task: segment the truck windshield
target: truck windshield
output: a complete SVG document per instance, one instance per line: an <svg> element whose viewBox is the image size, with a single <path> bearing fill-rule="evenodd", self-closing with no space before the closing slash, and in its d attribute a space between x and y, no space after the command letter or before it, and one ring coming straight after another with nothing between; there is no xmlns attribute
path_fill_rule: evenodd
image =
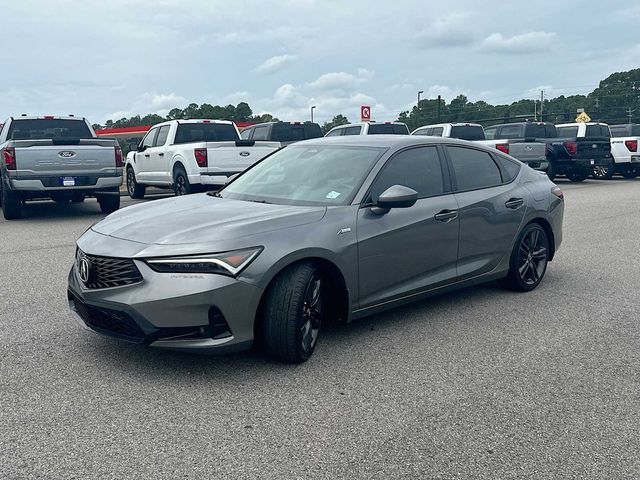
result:
<svg viewBox="0 0 640 480"><path fill-rule="evenodd" d="M306 146L294 144L275 153L248 170L218 193L221 197L255 202L294 205L346 205L351 201L378 158L386 149L382 148L320 145Z"/></svg>
<svg viewBox="0 0 640 480"><path fill-rule="evenodd" d="M322 132L319 125L312 123L291 124L287 123L277 123L279 124L274 124L272 132L272 140L280 142L292 142L309 139L323 137Z"/></svg>
<svg viewBox="0 0 640 480"><path fill-rule="evenodd" d="M369 124L368 134L386 134L405 135L409 135L408 127L403 124Z"/></svg>
<svg viewBox="0 0 640 480"><path fill-rule="evenodd" d="M11 122L8 134L7 139L12 140L47 139L91 139L93 137L85 121L80 119L75 120L67 119L16 119Z"/></svg>
<svg viewBox="0 0 640 480"><path fill-rule="evenodd" d="M174 143L179 144L198 142L208 142L231 141L235 141L240 139L234 124L224 124L199 122L197 123L180 123L177 128Z"/></svg>
<svg viewBox="0 0 640 480"><path fill-rule="evenodd" d="M484 130L481 126L465 125L463 126L452 126L450 136L453 138L472 141L477 140L485 140Z"/></svg>

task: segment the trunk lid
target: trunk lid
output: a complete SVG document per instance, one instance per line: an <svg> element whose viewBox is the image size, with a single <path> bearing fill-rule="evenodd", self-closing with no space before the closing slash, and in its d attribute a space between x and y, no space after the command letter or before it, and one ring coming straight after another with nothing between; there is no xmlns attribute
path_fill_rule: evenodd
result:
<svg viewBox="0 0 640 480"><path fill-rule="evenodd" d="M240 140L235 142L209 143L206 144L208 161L207 173L237 173L241 172L271 153L281 148L280 142L256 142L244 140Z"/></svg>

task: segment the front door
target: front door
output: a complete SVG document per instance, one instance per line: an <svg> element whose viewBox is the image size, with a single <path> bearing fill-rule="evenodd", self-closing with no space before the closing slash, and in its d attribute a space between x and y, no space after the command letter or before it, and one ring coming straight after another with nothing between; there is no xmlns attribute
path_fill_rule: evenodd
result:
<svg viewBox="0 0 640 480"><path fill-rule="evenodd" d="M151 160L151 152L158 132L158 128L152 128L145 136L142 140L141 145L143 147L143 151L139 151L135 153L136 171L137 181L145 183L149 182L151 178L152 167Z"/></svg>
<svg viewBox="0 0 640 480"><path fill-rule="evenodd" d="M458 240L457 204L448 181L443 173L443 162L435 145L404 150L391 157L375 179L365 204L375 204L380 194L392 185L402 185L418 191L419 199L412 207L392 209L383 214L370 207L364 206L359 209L357 224L359 269L359 292L360 308L364 308L429 289L455 281Z"/></svg>

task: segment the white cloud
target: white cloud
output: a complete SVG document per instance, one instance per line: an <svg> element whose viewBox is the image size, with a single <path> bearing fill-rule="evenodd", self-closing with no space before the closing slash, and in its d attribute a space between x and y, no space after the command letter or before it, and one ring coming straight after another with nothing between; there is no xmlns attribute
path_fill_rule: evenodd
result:
<svg viewBox="0 0 640 480"><path fill-rule="evenodd" d="M549 32L535 31L509 37L505 37L499 33L494 33L485 38L480 45L480 50L487 52L495 53L523 54L544 52L550 50L556 37L555 33Z"/></svg>
<svg viewBox="0 0 640 480"><path fill-rule="evenodd" d="M288 54L284 54L271 57L266 60L255 69L257 72L262 73L269 74L274 73L295 62L298 58L294 55Z"/></svg>
<svg viewBox="0 0 640 480"><path fill-rule="evenodd" d="M414 35L414 39L419 46L430 48L435 47L457 47L471 44L476 39L477 33L477 29L469 15L465 13L454 13L438 19L434 22L426 25Z"/></svg>
<svg viewBox="0 0 640 480"><path fill-rule="evenodd" d="M358 68L356 75L345 72L335 72L325 73L315 80L309 83L308 86L314 89L322 91L337 90L346 90L362 83L369 81L373 77L374 72L365 68Z"/></svg>

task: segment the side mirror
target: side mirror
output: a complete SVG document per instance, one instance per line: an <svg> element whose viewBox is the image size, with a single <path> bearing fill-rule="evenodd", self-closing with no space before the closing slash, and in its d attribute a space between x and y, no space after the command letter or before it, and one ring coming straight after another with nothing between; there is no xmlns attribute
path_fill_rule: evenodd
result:
<svg viewBox="0 0 640 480"><path fill-rule="evenodd" d="M418 193L412 189L402 185L393 185L386 190L379 196L376 207L383 210L388 211L393 208L407 208L413 206L416 202L418 198Z"/></svg>
<svg viewBox="0 0 640 480"><path fill-rule="evenodd" d="M136 149L137 152L144 152L142 151L146 150L146 146L145 146L141 144L139 144Z"/></svg>

